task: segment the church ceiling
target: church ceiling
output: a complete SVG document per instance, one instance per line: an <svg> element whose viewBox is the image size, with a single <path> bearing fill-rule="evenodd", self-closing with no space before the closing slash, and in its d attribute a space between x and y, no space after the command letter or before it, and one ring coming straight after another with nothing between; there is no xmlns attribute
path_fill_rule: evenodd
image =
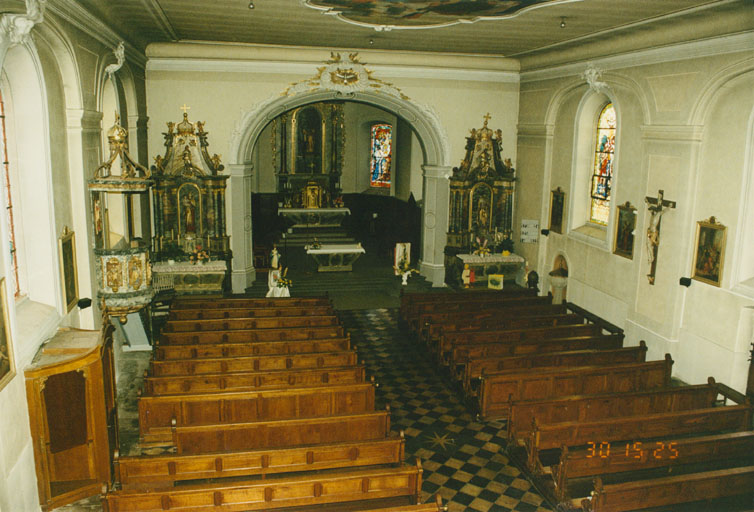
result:
<svg viewBox="0 0 754 512"><path fill-rule="evenodd" d="M701 19L715 9L738 3L745 0L437 0L430 1L404 0L120 0L75 0L78 4L104 21L135 46L143 49L151 42L187 41L212 41L313 47L466 53L508 56L526 56L543 49L577 44L594 37L614 38L644 33L652 23L673 23L679 14ZM419 30L406 30L409 25L441 25ZM50 2L70 5L74 0L50 0Z"/></svg>

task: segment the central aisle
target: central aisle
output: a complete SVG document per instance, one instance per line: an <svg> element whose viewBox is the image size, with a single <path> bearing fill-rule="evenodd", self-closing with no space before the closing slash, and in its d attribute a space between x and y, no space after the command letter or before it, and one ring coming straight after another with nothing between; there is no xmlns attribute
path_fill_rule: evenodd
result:
<svg viewBox="0 0 754 512"><path fill-rule="evenodd" d="M423 468L422 502L439 491L450 512L474 511L485 512L519 511L524 512L549 511L542 498L520 472L504 455L505 437L504 422L477 423L437 368L398 327L398 311L390 309L339 311L339 316L362 360L366 363L368 375L373 375L377 383L377 409L390 405L392 431L405 431L407 462L421 457Z"/></svg>

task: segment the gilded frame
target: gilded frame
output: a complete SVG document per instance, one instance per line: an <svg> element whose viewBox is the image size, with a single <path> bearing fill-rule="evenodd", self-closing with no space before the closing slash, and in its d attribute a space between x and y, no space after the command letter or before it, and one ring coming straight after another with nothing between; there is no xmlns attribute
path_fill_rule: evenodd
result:
<svg viewBox="0 0 754 512"><path fill-rule="evenodd" d="M469 195L469 208L468 229L475 232L480 226L484 231L489 230L492 224L493 206L496 199L493 187L486 183L481 182L474 185L471 189ZM475 205L476 195L481 193L482 189L486 191L489 197L489 203L480 208L478 203ZM487 220L479 219L479 212L484 209ZM476 219L473 217L476 212ZM486 199L482 196L482 200Z"/></svg>
<svg viewBox="0 0 754 512"><path fill-rule="evenodd" d="M721 286L725 252L726 235L727 227L717 222L714 216L707 220L697 221L697 227L694 248L694 255L692 267L692 279L719 287Z"/></svg>
<svg viewBox="0 0 754 512"><path fill-rule="evenodd" d="M5 277L0 278L0 299L2 311L0 318L3 324L0 330L0 391L12 380L16 373L8 315L8 306L6 300Z"/></svg>
<svg viewBox="0 0 754 512"><path fill-rule="evenodd" d="M76 260L75 233L65 226L62 234L59 238L59 263L64 302L66 306L66 312L70 312L76 304L78 300L78 280Z"/></svg>
<svg viewBox="0 0 754 512"><path fill-rule="evenodd" d="M634 236L636 221L636 208L628 201L623 205L617 205L617 218L615 224L615 230L613 244L613 254L619 255L628 259L633 259L635 236Z"/></svg>
<svg viewBox="0 0 754 512"><path fill-rule="evenodd" d="M550 214L549 231L561 234L563 233L563 224L565 204L565 192L559 187L551 191L550 210Z"/></svg>

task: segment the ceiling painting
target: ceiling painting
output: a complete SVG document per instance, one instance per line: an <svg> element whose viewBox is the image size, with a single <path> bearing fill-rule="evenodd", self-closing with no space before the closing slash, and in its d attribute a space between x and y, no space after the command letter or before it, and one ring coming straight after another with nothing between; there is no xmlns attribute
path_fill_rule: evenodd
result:
<svg viewBox="0 0 754 512"><path fill-rule="evenodd" d="M435 28L453 25L460 23L471 23L485 19L500 19L514 17L527 10L558 4L576 2L582 0L436 0L430 1L410 0L301 0L308 7L322 11L326 14L337 16L341 20L359 25L372 27L378 30Z"/></svg>

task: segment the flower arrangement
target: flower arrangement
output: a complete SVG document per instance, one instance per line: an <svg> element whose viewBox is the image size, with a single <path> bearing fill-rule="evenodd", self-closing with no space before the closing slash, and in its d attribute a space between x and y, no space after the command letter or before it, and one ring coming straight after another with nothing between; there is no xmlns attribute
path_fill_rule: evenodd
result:
<svg viewBox="0 0 754 512"><path fill-rule="evenodd" d="M398 265L393 267L398 276L405 273L418 273L419 271L410 267L409 262L405 259L401 259Z"/></svg>
<svg viewBox="0 0 754 512"><path fill-rule="evenodd" d="M281 275L277 278L277 286L278 288L282 288L291 287L292 285L292 280L286 277L288 268L286 267L283 271Z"/></svg>
<svg viewBox="0 0 754 512"><path fill-rule="evenodd" d="M477 248L473 252L473 254L483 256L489 255L492 252L488 246L488 240L486 239L482 240L478 237L476 237L476 244Z"/></svg>
<svg viewBox="0 0 754 512"><path fill-rule="evenodd" d="M342 196L336 196L332 201L333 207L339 208L344 206L344 204Z"/></svg>
<svg viewBox="0 0 754 512"><path fill-rule="evenodd" d="M203 263L206 261L209 261L210 257L209 252L205 250L202 250L200 246L197 246L197 249L189 255L189 260L192 264Z"/></svg>

